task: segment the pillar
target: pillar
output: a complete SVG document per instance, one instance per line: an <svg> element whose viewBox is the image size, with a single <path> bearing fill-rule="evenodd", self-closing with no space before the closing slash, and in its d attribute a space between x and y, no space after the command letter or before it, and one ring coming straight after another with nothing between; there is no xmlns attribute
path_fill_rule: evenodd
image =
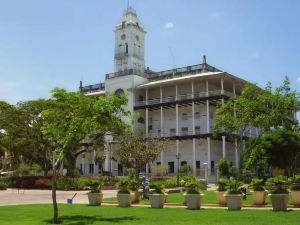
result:
<svg viewBox="0 0 300 225"><path fill-rule="evenodd" d="M222 157L225 158L226 158L226 143L225 136L222 136Z"/></svg>

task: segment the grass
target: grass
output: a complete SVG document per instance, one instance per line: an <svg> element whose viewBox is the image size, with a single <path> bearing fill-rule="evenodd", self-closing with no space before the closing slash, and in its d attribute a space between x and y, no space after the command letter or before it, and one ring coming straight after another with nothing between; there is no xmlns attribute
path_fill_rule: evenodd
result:
<svg viewBox="0 0 300 225"><path fill-rule="evenodd" d="M202 204L217 204L217 200L216 193L213 191L202 191L202 192L204 195L202 200ZM175 203L182 204L183 202L183 195L180 193L171 193L173 194L168 194L167 201L167 203ZM243 201L243 204L246 205L252 205L253 202L251 193L250 193L248 194L247 195L247 199ZM117 201L116 197L112 197L114 198L106 198L103 200L108 201ZM141 200L140 204L149 204L149 201L147 200ZM271 204L271 202L268 196L267 196L266 200L266 204ZM291 204L291 201L290 202Z"/></svg>
<svg viewBox="0 0 300 225"><path fill-rule="evenodd" d="M169 208L159 209L143 208L139 207L123 208L115 206L107 206L95 207L84 205L73 205L61 204L59 207L59 215L61 220L61 224L68 225L112 225L114 224L133 225L137 224L142 225L163 225L167 224L180 225L189 225L193 224L202 225L250 225L254 224L265 225L299 225L300 217L299 211L279 212L273 212L270 210L254 210L228 211L224 209L205 209L194 211L193 210ZM37 225L50 224L52 215L52 205L30 205L4 206L0 207L0 225Z"/></svg>

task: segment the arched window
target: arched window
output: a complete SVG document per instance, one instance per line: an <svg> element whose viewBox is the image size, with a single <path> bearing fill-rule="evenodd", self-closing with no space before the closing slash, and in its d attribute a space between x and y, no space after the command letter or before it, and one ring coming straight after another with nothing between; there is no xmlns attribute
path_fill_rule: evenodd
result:
<svg viewBox="0 0 300 225"><path fill-rule="evenodd" d="M116 90L115 93L116 96L119 96L124 93L124 90L120 88Z"/></svg>

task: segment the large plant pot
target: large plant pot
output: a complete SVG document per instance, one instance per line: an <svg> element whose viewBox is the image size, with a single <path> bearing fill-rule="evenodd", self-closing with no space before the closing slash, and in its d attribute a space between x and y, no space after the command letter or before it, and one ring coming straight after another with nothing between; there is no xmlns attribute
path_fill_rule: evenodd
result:
<svg viewBox="0 0 300 225"><path fill-rule="evenodd" d="M139 200L140 195L139 191L133 191L131 194L131 201L132 203L136 203L140 201Z"/></svg>
<svg viewBox="0 0 300 225"><path fill-rule="evenodd" d="M252 195L253 199L253 204L256 205L263 205L265 204L265 200L266 192L264 191L254 191Z"/></svg>
<svg viewBox="0 0 300 225"><path fill-rule="evenodd" d="M103 194L101 193L88 193L87 196L88 194L89 205L93 206L97 206L101 205L103 197Z"/></svg>
<svg viewBox="0 0 300 225"><path fill-rule="evenodd" d="M151 206L151 208L163 208L165 201L165 194L149 194L149 198Z"/></svg>
<svg viewBox="0 0 300 225"><path fill-rule="evenodd" d="M269 198L270 197L273 209L273 211L285 211L287 210L288 198L288 194L269 194Z"/></svg>
<svg viewBox="0 0 300 225"><path fill-rule="evenodd" d="M300 191L291 191L292 203L297 206L300 206Z"/></svg>
<svg viewBox="0 0 300 225"><path fill-rule="evenodd" d="M203 194L185 194L184 196L186 203L187 208L190 209L200 209L201 205L201 201L203 196Z"/></svg>
<svg viewBox="0 0 300 225"><path fill-rule="evenodd" d="M124 194L118 193L117 195L118 205L121 207L127 207L131 206L131 196L130 192L129 194Z"/></svg>
<svg viewBox="0 0 300 225"><path fill-rule="evenodd" d="M226 194L225 197L227 204L228 210L241 210L243 198L241 194Z"/></svg>
<svg viewBox="0 0 300 225"><path fill-rule="evenodd" d="M224 196L226 192L224 191L216 191L217 198L219 206L220 205L226 205L227 204L225 196Z"/></svg>

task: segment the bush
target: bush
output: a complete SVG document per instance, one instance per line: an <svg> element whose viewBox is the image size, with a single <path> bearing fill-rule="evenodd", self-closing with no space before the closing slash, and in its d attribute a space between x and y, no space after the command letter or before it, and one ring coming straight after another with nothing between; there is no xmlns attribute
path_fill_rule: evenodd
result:
<svg viewBox="0 0 300 225"><path fill-rule="evenodd" d="M252 187L254 191L264 191L265 189L264 190L264 185L265 183L263 179L261 179L253 178L250 184L250 187Z"/></svg>
<svg viewBox="0 0 300 225"><path fill-rule="evenodd" d="M217 164L217 168L219 172L219 176L222 177L229 177L230 171L230 165L227 159L223 158L219 160Z"/></svg>
<svg viewBox="0 0 300 225"><path fill-rule="evenodd" d="M130 184L130 179L126 178L119 180L117 184L119 190L118 193L123 194L129 194L130 192L129 188Z"/></svg>
<svg viewBox="0 0 300 225"><path fill-rule="evenodd" d="M151 169L151 174L155 176L166 176L168 172L168 167L166 166L158 165L156 166L152 166Z"/></svg>
<svg viewBox="0 0 300 225"><path fill-rule="evenodd" d="M162 185L166 188L172 188L177 187L177 179L175 178L159 178L151 177L150 179L150 183L153 184Z"/></svg>
<svg viewBox="0 0 300 225"><path fill-rule="evenodd" d="M300 173L299 175L295 175L291 178L290 178L289 182L290 180L291 185L290 189L293 191L300 191Z"/></svg>
<svg viewBox="0 0 300 225"><path fill-rule="evenodd" d="M51 189L51 177L37 176L24 176L20 177L15 174L14 174L8 178L8 181L9 187L23 189Z"/></svg>
<svg viewBox="0 0 300 225"><path fill-rule="evenodd" d="M282 176L275 176L277 177L272 177L267 180L266 185L272 194L287 194L288 192L288 188L289 182L287 178L288 177Z"/></svg>
<svg viewBox="0 0 300 225"><path fill-rule="evenodd" d="M150 193L151 194L163 194L164 192L164 186L159 184L151 184L149 185Z"/></svg>
<svg viewBox="0 0 300 225"><path fill-rule="evenodd" d="M0 190L6 190L7 189L8 185L4 180L0 180Z"/></svg>
<svg viewBox="0 0 300 225"><path fill-rule="evenodd" d="M180 174L183 176L187 176L191 175L193 171L191 166L190 166L186 164L180 167Z"/></svg>
<svg viewBox="0 0 300 225"><path fill-rule="evenodd" d="M228 188L228 184L229 180L225 178L220 178L217 183L218 187L217 190L220 191L226 191Z"/></svg>
<svg viewBox="0 0 300 225"><path fill-rule="evenodd" d="M86 184L87 189L90 190L90 193L101 193L102 185L103 187L103 182L100 180L93 180L91 179L87 181Z"/></svg>
<svg viewBox="0 0 300 225"><path fill-rule="evenodd" d="M242 194L242 192L240 188L242 186L242 182L240 182L236 180L232 179L234 180L228 180L228 187L227 194Z"/></svg>

